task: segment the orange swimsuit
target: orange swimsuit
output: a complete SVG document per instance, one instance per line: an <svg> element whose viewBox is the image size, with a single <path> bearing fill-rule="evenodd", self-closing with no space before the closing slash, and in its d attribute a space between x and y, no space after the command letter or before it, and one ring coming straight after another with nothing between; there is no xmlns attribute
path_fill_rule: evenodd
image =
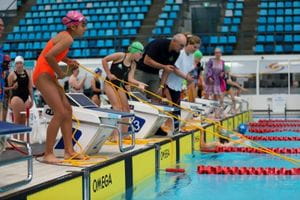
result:
<svg viewBox="0 0 300 200"><path fill-rule="evenodd" d="M55 72L51 66L50 66L45 57L46 55L52 48L54 46L53 39L52 39L50 40L49 40L45 47L38 58L36 65L33 72L33 83L36 84L36 82L41 74L45 73L49 74L52 78L56 78L55 73ZM67 48L57 55L55 57L57 64L59 62L68 54L69 48ZM66 32L66 34L70 34L68 33Z"/></svg>

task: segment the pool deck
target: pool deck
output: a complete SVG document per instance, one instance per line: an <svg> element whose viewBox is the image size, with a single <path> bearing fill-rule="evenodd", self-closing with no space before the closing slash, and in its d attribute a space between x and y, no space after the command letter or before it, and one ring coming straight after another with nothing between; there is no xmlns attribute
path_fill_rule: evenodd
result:
<svg viewBox="0 0 300 200"><path fill-rule="evenodd" d="M200 139L201 135L200 131L192 131L184 133L180 133L170 137L162 137L150 138L148 142L143 142L144 144L137 143L134 149L124 153L119 152L118 145L104 145L99 154L94 156L91 160L98 162L96 164L80 167L51 165L42 163L34 159L33 162L33 178L31 182L15 189L0 194L0 199L53 199L57 200L74 199L108 199L118 195L129 197L132 191L126 189L139 186L137 184L146 178L155 174L157 170L164 169L168 167L174 167L181 159L185 154L192 154L193 151L200 149ZM26 162L21 162L1 167L0 180L0 187L14 181L21 179L26 176ZM250 121L251 112L245 112L221 120L222 124L229 129L236 128L238 124ZM205 142L215 140L214 134L203 132ZM207 124L202 126L207 130L214 131L214 125ZM4 152L1 156L2 158L8 152ZM33 149L38 148L33 145Z"/></svg>

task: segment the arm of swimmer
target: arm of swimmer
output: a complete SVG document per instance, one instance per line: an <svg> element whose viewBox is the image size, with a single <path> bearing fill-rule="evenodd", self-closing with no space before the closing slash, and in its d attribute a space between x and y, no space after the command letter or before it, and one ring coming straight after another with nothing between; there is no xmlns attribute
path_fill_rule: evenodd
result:
<svg viewBox="0 0 300 200"><path fill-rule="evenodd" d="M139 81L134 78L135 71L136 67L136 64L133 64L131 67L131 69L128 75L128 80L129 82L138 86L139 85L144 84L144 83Z"/></svg>
<svg viewBox="0 0 300 200"><path fill-rule="evenodd" d="M63 72L61 68L59 68L58 64L55 58L55 56L56 56L63 51L68 48L69 48L73 41L73 39L68 37L63 37L65 38L58 39L57 43L53 46L53 47L45 56L45 58L49 64L57 74L63 74Z"/></svg>
<svg viewBox="0 0 300 200"><path fill-rule="evenodd" d="M31 74L27 71L26 71L28 75L29 81L28 85L29 95L32 101L34 100L33 95L33 88Z"/></svg>

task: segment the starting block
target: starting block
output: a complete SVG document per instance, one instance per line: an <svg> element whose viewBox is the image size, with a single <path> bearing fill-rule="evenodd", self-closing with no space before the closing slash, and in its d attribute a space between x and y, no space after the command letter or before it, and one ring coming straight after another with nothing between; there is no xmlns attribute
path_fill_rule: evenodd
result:
<svg viewBox="0 0 300 200"><path fill-rule="evenodd" d="M15 134L23 133L32 131L31 130L31 128L26 126L20 125L4 122L0 122L0 156L5 147L6 142L14 143L20 145L24 146L28 154L28 155L16 158L6 159L4 159L0 158L0 166L3 166L23 161L27 161L27 176L25 179L3 186L0 187L0 192L5 192L7 191L26 184L30 182L32 180L33 172L33 160L32 151L30 146L29 143L11 138L8 137Z"/></svg>
<svg viewBox="0 0 300 200"><path fill-rule="evenodd" d="M177 120L175 120L171 117L147 104L141 102L135 101L129 101L130 108L134 111L135 115L135 117L132 123L134 130L135 133L137 138L148 138L154 135L163 124L169 119L171 122L171 126L168 131L168 136L174 135L178 132L178 128L179 128ZM178 113L179 109L176 109L178 108L167 106L154 104L155 107L157 107L165 112L169 112L173 114L177 111Z"/></svg>
<svg viewBox="0 0 300 200"><path fill-rule="evenodd" d="M72 107L74 117L73 120L73 132L76 131L74 137L78 142L73 141L73 144L75 151L81 152L83 149L83 153L90 155L98 153L103 145L108 139L111 135L114 130L118 131L119 139L119 148L121 152L124 152L133 149L135 145L135 135L133 131L128 133L131 137L131 144L125 146L122 141L123 141L123 133L121 133L119 126L121 124L125 124L131 127L131 122L135 115L131 113L119 112L108 109L103 109L98 107L87 97L81 93L70 93L66 95ZM64 149L63 138L61 137L55 145L54 150L56 155L60 156L64 156ZM44 112L46 118L51 119L53 112L49 107L45 107Z"/></svg>
<svg viewBox="0 0 300 200"><path fill-rule="evenodd" d="M167 115L166 112L174 115L178 115L180 110L178 108L165 105L151 103L149 99L140 92L132 92L135 96L149 103L144 103L139 101L133 97L129 101L130 109L135 113L135 117L132 123L136 137L142 139L148 138L154 135L163 124L168 120L170 121L167 133L168 133L168 136L173 136L179 132L179 121L170 116ZM157 108L159 109L152 108L151 104Z"/></svg>

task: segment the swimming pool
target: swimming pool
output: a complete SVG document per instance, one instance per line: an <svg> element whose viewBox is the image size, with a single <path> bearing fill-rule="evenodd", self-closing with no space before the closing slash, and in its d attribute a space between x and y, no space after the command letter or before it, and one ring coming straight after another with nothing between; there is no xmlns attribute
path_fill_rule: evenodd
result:
<svg viewBox="0 0 300 200"><path fill-rule="evenodd" d="M154 177L149 178L134 188L132 194L127 195L127 199L139 200L143 199L148 200L152 199L163 200L201 199L212 200L218 199L227 200L244 199L242 200L265 199L279 200L286 199L293 200L300 199L300 176L265 176L243 175L214 175L198 174L196 170L198 165L227 166L272 167L294 168L296 166L284 160L270 155L262 154L234 153L204 153L196 152L192 155L187 155L179 165L186 170L186 174L172 173L167 173L162 170ZM300 147L300 142L294 141L256 141L268 147ZM276 136L280 135L287 136L300 136L300 133L270 133ZM290 157L300 159L300 154L296 155L286 155Z"/></svg>

